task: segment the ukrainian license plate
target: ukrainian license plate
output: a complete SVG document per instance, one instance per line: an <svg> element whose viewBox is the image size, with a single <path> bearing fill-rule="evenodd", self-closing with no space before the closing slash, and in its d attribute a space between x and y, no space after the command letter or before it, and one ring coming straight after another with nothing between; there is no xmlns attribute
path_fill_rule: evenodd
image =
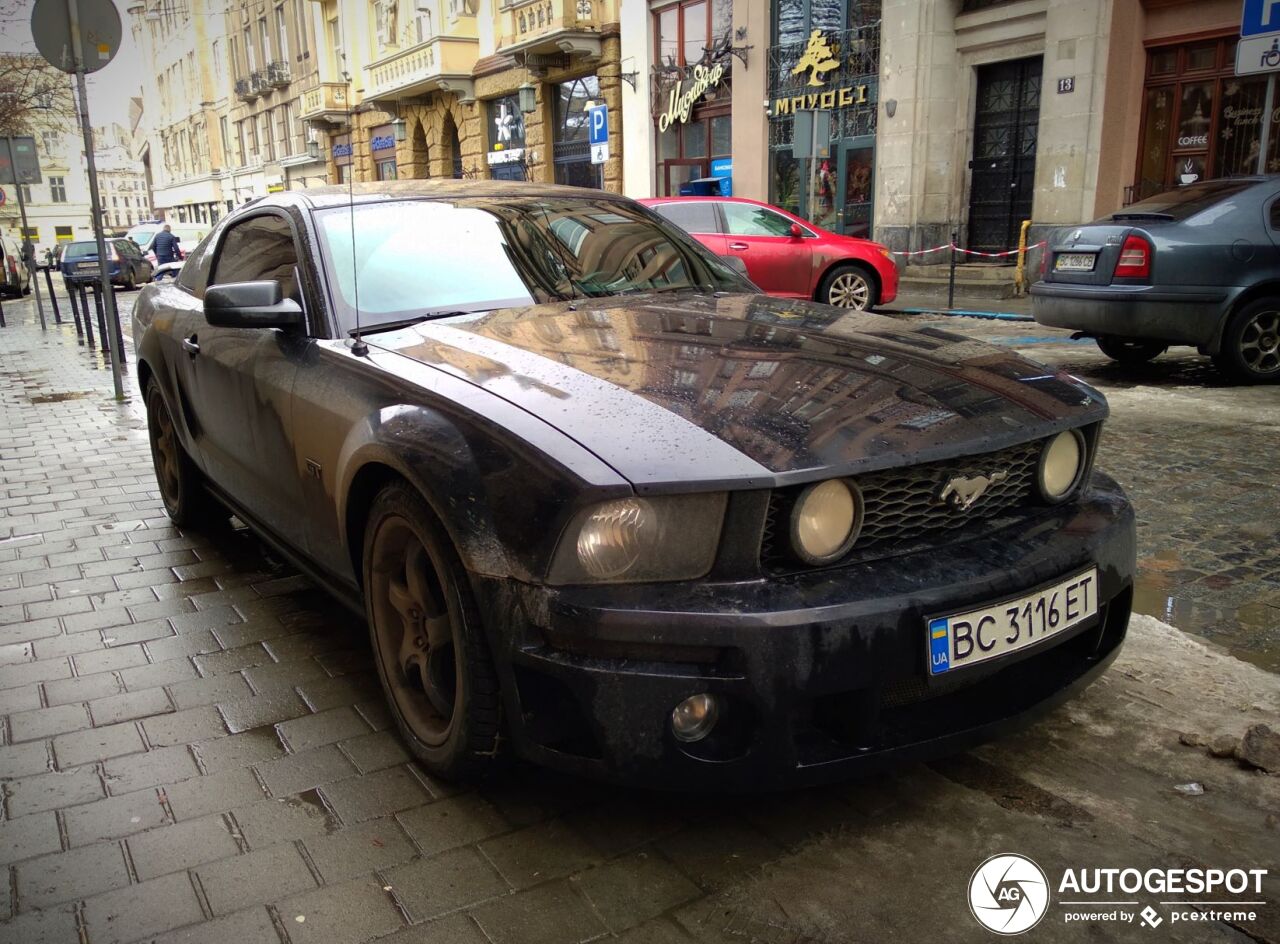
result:
<svg viewBox="0 0 1280 944"><path fill-rule="evenodd" d="M1055 271L1071 271L1092 272L1095 266L1096 254L1090 253L1064 253L1056 255L1055 264Z"/></svg>
<svg viewBox="0 0 1280 944"><path fill-rule="evenodd" d="M926 624L931 676L979 664L1036 645L1097 615L1098 609L1096 568L1090 568L1048 587L1020 597L955 615L929 619Z"/></svg>

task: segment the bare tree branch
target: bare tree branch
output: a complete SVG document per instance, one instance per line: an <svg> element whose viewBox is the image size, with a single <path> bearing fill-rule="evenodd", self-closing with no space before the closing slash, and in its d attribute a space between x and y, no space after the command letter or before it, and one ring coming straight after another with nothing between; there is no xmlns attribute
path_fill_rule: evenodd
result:
<svg viewBox="0 0 1280 944"><path fill-rule="evenodd" d="M63 130L73 127L77 117L72 90L72 77L54 68L37 54L18 53L0 55L0 135L34 134L39 130Z"/></svg>

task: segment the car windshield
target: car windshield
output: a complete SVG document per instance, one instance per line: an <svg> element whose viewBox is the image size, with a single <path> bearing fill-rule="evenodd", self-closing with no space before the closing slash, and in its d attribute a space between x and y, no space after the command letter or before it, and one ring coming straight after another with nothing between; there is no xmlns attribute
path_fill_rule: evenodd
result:
<svg viewBox="0 0 1280 944"><path fill-rule="evenodd" d="M1143 216L1163 216L1175 221L1182 221L1211 206L1227 199L1254 185L1257 181L1213 181L1190 185L1162 193L1125 207L1111 215L1110 219L1122 219Z"/></svg>
<svg viewBox="0 0 1280 944"><path fill-rule="evenodd" d="M63 254L63 259L72 260L85 257L97 257L97 247L95 242L89 242L74 242L68 245Z"/></svg>
<svg viewBox="0 0 1280 944"><path fill-rule="evenodd" d="M140 247L144 247L148 245L158 231L158 229L150 229L148 230L133 230L128 233L127 237Z"/></svg>
<svg viewBox="0 0 1280 944"><path fill-rule="evenodd" d="M357 290L362 328L438 313L461 313L578 298L660 291L750 291L732 271L682 235L635 206L613 200L553 196L506 199L407 200L327 209L317 213L325 263L332 277L344 328L354 328Z"/></svg>

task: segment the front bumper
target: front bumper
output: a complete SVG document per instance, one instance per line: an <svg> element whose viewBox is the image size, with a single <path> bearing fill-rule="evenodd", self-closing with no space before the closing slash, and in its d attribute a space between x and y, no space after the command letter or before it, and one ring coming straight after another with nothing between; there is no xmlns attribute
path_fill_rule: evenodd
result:
<svg viewBox="0 0 1280 944"><path fill-rule="evenodd" d="M957 751L1027 721L1076 693L1098 676L1116 655L1128 627L1135 560L1133 511L1116 483L1097 472L1084 498L1017 524L984 529L974 538L921 552L796 576L742 582L600 587L544 588L496 578L477 578L516 749L534 762L591 776L668 789L771 789L843 778L907 760ZM934 680L927 675L926 614L953 612L1036 588L1092 564L1099 570L1099 616L1034 648ZM711 736L695 744L680 744L669 731L670 710L684 698L703 691L722 696L729 708Z"/></svg>
<svg viewBox="0 0 1280 944"><path fill-rule="evenodd" d="M1031 285L1032 313L1038 323L1048 326L1078 330L1090 334L1156 340L1174 344L1188 344L1216 350L1225 317L1240 289L1212 288L1171 291L1144 285L1090 285L1039 282Z"/></svg>

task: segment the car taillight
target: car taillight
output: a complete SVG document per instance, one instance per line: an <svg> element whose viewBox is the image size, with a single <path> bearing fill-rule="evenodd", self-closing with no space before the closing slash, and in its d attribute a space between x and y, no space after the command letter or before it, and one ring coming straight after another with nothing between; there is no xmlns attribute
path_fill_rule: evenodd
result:
<svg viewBox="0 0 1280 944"><path fill-rule="evenodd" d="M1152 248L1149 242L1141 236L1131 234L1125 239L1112 278L1146 278L1150 276L1151 266Z"/></svg>

